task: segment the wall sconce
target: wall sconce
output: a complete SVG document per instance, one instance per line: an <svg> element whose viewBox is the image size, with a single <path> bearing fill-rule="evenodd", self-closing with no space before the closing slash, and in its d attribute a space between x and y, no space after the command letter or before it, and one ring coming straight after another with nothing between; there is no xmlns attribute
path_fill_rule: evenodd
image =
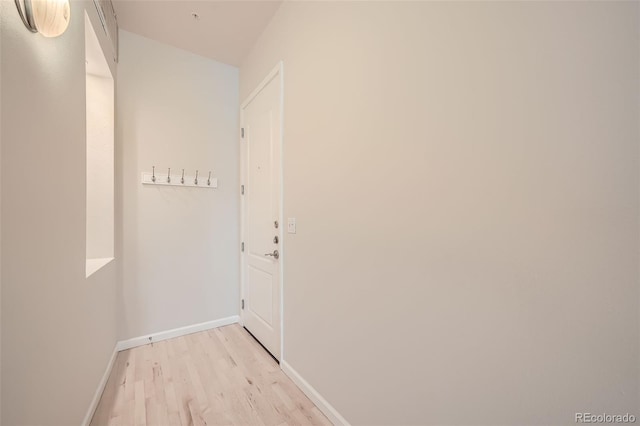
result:
<svg viewBox="0 0 640 426"><path fill-rule="evenodd" d="M67 29L70 19L70 7L69 0L14 0L20 16L26 27L33 33L39 33L46 37L56 37L62 34Z"/></svg>

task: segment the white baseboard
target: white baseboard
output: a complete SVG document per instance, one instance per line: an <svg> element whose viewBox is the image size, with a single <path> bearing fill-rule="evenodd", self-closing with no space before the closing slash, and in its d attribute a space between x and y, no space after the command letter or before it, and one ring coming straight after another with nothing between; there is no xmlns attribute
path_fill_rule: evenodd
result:
<svg viewBox="0 0 640 426"><path fill-rule="evenodd" d="M283 371L303 392L318 408L334 425L339 425L350 426L346 419L317 392L306 380L301 377L299 373L292 368L286 361L281 360L280 366Z"/></svg>
<svg viewBox="0 0 640 426"><path fill-rule="evenodd" d="M108 379L110 375L118 352L117 343L103 375L96 391L81 426L89 426L91 421L107 383Z"/></svg>
<svg viewBox="0 0 640 426"><path fill-rule="evenodd" d="M236 323L239 321L239 316L237 315L216 320L200 323L187 326L164 331L117 342L117 347L118 351L126 350L132 348L152 343L190 334Z"/></svg>

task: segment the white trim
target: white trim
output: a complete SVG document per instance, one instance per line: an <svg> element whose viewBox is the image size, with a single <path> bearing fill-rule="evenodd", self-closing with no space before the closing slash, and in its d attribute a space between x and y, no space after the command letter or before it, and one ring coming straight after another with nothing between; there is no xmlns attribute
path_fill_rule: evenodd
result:
<svg viewBox="0 0 640 426"><path fill-rule="evenodd" d="M286 254L284 239L284 228L285 224L284 217L284 73L283 61L278 62L278 70L280 81L280 216L279 220L281 224L280 231L281 251L280 274L280 350L280 360L284 360L284 270Z"/></svg>
<svg viewBox="0 0 640 426"><path fill-rule="evenodd" d="M89 426L107 383L109 377L111 373L118 351L118 343L116 345L100 382L97 389L91 402L88 410L82 423L82 426Z"/></svg>
<svg viewBox="0 0 640 426"><path fill-rule="evenodd" d="M279 359L282 360L284 356L284 270L285 254L284 231L284 75L283 77L284 67L283 62L281 59L276 65L241 104L240 111L240 127L244 129L244 110L253 100L277 75L280 80L280 189L279 223L282 225L279 228L278 236L280 243L280 271L279 275L280 295L280 354ZM244 185L246 170L246 146L243 142L242 136L240 136L239 141L241 147L240 154L240 184ZM246 205L244 197L240 194L240 241L245 242L246 215L245 211ZM240 298L245 300L245 280L246 258L242 252L240 262ZM241 309L239 323L244 326L244 310Z"/></svg>
<svg viewBox="0 0 640 426"><path fill-rule="evenodd" d="M116 347L118 351L125 350L155 342L161 341L169 339L215 328L237 323L240 320L238 315L232 316L216 320L200 323L146 335L118 342Z"/></svg>
<svg viewBox="0 0 640 426"><path fill-rule="evenodd" d="M280 364L282 370L318 408L334 425L340 425L349 426L349 424L345 418L332 406L296 371L285 361L283 359Z"/></svg>
<svg viewBox="0 0 640 426"><path fill-rule="evenodd" d="M241 105L240 109L242 110L246 108L251 101L262 91L275 76L279 74L282 75L283 61L279 61L277 64L269 73L258 85L250 94ZM281 90L282 93L282 87Z"/></svg>

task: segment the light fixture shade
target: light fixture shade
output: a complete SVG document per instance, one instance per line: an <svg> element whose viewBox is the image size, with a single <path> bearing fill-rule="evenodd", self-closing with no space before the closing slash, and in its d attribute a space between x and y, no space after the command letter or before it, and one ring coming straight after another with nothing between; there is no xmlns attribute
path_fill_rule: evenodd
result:
<svg viewBox="0 0 640 426"><path fill-rule="evenodd" d="M32 32L39 32L46 37L56 37L62 34L67 29L70 19L70 7L69 0L15 0L16 7L21 18L26 27Z"/></svg>
<svg viewBox="0 0 640 426"><path fill-rule="evenodd" d="M62 34L68 27L70 19L70 7L69 0L31 0L31 4L33 17L33 21L39 33L46 37L56 37Z"/></svg>

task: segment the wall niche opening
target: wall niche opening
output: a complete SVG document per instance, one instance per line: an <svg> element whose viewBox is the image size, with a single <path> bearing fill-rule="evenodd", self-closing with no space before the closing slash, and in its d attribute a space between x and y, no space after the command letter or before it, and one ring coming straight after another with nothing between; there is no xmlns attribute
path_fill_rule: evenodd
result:
<svg viewBox="0 0 640 426"><path fill-rule="evenodd" d="M85 49L86 79L86 276L88 277L106 265L114 259L114 79L98 38L88 16L85 11Z"/></svg>

